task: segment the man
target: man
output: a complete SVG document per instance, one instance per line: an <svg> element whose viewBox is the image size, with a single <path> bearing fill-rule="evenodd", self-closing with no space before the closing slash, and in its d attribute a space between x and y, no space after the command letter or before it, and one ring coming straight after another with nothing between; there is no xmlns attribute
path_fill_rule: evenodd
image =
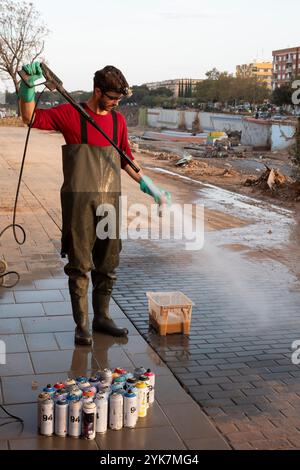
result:
<svg viewBox="0 0 300 470"><path fill-rule="evenodd" d="M121 241L118 234L113 238L99 239L96 235L96 225L99 220L96 216L97 209L106 204L113 205L117 213L121 186L120 181L120 168L124 169L139 185L142 191L154 197L155 201L159 202L164 191L156 187L150 178L134 171L126 161L121 161L119 155L102 134L84 120L70 104L65 104L45 110L37 109L34 116L35 100L35 88L29 88L21 81L20 90L20 106L23 122L29 124L33 118L33 128L60 131L63 135L67 144L63 146L63 161L64 183L61 189L61 199L63 224L62 231L62 255L68 255L68 263L65 267L65 272L69 278L69 289L74 320L76 324L75 335L75 344L92 345L92 338L89 331L87 291L89 282L87 273L91 270L93 288L92 297L94 316L92 328L96 331L118 337L127 336L128 330L117 327L109 314L109 304L116 276L115 271L119 263L119 254L121 250ZM129 94L129 86L122 72L113 66L107 66L95 73L93 94L83 106L105 133L133 160L128 141L126 123L124 117L114 109L122 98ZM43 76L39 61L22 67L28 76L28 81L32 85Z"/></svg>

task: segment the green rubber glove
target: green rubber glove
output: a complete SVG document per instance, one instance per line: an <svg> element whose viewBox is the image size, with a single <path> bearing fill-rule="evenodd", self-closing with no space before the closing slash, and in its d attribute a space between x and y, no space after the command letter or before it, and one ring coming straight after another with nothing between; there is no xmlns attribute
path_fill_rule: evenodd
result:
<svg viewBox="0 0 300 470"><path fill-rule="evenodd" d="M22 68L26 73L28 76L27 82L28 81L30 85L34 85L34 82L39 79L43 77L42 71L40 66L40 62L33 62L32 64L24 65ZM25 102L30 102L35 101L35 87L29 88L22 80L20 85L19 92L19 97Z"/></svg>
<svg viewBox="0 0 300 470"><path fill-rule="evenodd" d="M140 187L141 191L153 197L155 201L155 202L159 204L163 202L163 200L167 200L166 201L169 206L171 203L171 194L167 191L163 190L163 189L156 186L153 182L151 178L147 176L145 176L141 179L140 183Z"/></svg>

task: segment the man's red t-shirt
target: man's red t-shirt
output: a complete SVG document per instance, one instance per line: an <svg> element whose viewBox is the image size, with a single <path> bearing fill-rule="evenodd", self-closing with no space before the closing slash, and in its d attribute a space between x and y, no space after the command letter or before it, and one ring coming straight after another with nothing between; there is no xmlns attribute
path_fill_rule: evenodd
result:
<svg viewBox="0 0 300 470"><path fill-rule="evenodd" d="M71 104L63 104L49 109L37 109L34 122L33 127L44 130L51 130L61 132L65 138L66 144L81 144L81 138L80 116L77 110L75 110ZM134 158L131 152L128 140L127 128L125 119L122 114L116 112L118 125L117 144L126 154L132 161ZM96 114L86 105L85 110L89 113L102 130L113 140L113 123L112 114L102 115ZM87 144L95 146L109 146L111 145L104 136L89 123L87 123ZM121 162L122 168L127 165L123 158Z"/></svg>

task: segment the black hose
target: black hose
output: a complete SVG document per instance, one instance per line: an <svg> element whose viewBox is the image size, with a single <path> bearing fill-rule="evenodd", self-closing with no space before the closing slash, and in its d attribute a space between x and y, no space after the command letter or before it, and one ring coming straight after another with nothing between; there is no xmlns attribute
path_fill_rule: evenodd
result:
<svg viewBox="0 0 300 470"><path fill-rule="evenodd" d="M13 229L14 238L17 244L21 246L25 243L26 239L26 233L23 227L16 223L17 208L19 197L20 189L24 168L27 151L30 134L34 120L35 112L40 99L44 92L46 88L40 93L40 94L36 102L29 125L24 148L21 166L19 176L18 183L14 205L13 216L13 223L4 228L0 233L0 239L5 232L11 228ZM0 275L0 280L10 275L15 275L18 279L12 284L2 284L1 287L6 288L12 288L16 286L20 280L20 276L18 272L14 271L10 271ZM23 237L21 241L18 238L16 229L19 229L22 233Z"/></svg>

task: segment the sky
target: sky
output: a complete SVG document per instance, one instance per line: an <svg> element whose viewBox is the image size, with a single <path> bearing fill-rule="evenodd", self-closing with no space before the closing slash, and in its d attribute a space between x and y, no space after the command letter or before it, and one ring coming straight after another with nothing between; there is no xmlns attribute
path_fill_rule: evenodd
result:
<svg viewBox="0 0 300 470"><path fill-rule="evenodd" d="M107 65L114 65L122 70L131 86L147 82L178 78L205 78L205 73L214 67L219 70L234 73L236 65L250 62L256 59L272 60L272 50L300 45L299 19L300 15L300 0L183 0L32 0L50 31L46 41L43 56L52 70L62 79L67 90L92 90L92 79L95 71Z"/></svg>

